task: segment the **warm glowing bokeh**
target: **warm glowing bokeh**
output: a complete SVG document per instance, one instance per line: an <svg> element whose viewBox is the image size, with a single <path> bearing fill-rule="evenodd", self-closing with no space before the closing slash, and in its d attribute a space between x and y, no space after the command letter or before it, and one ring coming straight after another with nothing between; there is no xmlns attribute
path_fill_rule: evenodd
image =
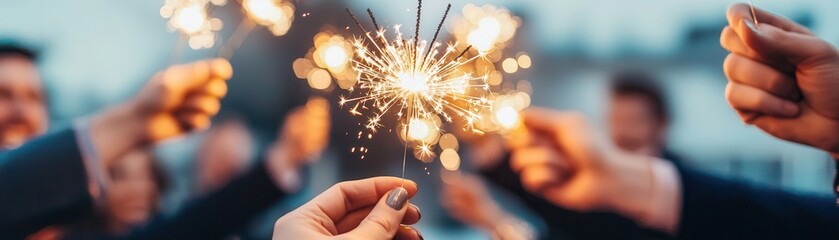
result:
<svg viewBox="0 0 839 240"><path fill-rule="evenodd" d="M463 8L462 17L455 20L453 27L451 31L458 42L465 42L472 45L474 49L482 53L487 54L498 49L503 49L513 37L516 33L516 29L521 25L521 21L518 17L514 16L506 9L487 4L480 7L472 4L468 4Z"/></svg>
<svg viewBox="0 0 839 240"><path fill-rule="evenodd" d="M211 6L220 6L226 4L226 1L212 0L167 0L159 11L162 17L169 19L168 26L171 31L178 31L187 37L188 45L193 49L212 48L215 44L216 32L222 29L223 25L222 21L217 18L211 18L208 14L208 8Z"/></svg>
<svg viewBox="0 0 839 240"><path fill-rule="evenodd" d="M248 16L255 22L269 29L274 35L279 36L285 35L291 26L294 19L294 5L288 1L284 0L243 0L242 5Z"/></svg>
<svg viewBox="0 0 839 240"><path fill-rule="evenodd" d="M326 70L340 89L349 89L355 85L356 81L356 76L351 66L352 50L351 44L340 35L332 34L332 31L326 30L314 36L314 47L310 49L304 57L296 59L293 63L292 67L297 77L309 81L309 86L319 85L324 86L320 84L314 84L313 81L322 79L314 79L310 78L312 72L316 70ZM331 83L325 88L315 88L321 90L330 90Z"/></svg>

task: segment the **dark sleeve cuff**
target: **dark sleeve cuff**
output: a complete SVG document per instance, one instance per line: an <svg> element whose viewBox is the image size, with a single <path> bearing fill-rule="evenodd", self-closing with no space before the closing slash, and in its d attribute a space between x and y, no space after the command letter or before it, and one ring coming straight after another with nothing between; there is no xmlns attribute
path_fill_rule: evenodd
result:
<svg viewBox="0 0 839 240"><path fill-rule="evenodd" d="M184 208L173 216L156 219L144 228L134 231L130 237L132 239L217 239L225 237L247 225L252 218L288 195L275 185L266 167L261 162L252 169L236 178L225 186L218 190L188 203Z"/></svg>

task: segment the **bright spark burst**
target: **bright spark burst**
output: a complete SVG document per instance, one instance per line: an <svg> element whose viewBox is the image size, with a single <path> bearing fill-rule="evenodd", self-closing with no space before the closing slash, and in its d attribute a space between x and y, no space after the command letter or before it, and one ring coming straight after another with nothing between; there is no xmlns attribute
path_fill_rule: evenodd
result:
<svg viewBox="0 0 839 240"><path fill-rule="evenodd" d="M367 32L364 37L356 37L352 43L354 50L353 68L358 75L358 82L350 91L358 90L358 96L347 98L342 96L339 105L356 103L350 111L353 115L362 114L369 116L365 127L372 132L383 126L380 122L383 116L393 114L404 123L416 119L429 119L436 115L450 123L455 115L465 120L467 127L472 126L482 118L480 113L491 106L492 102L482 95L490 91L486 75L475 76L471 73L459 71L461 66L477 59L480 55L462 59L463 54L456 51L456 44L448 44L445 48L442 43L422 41L417 38L405 39L398 24L393 28L393 39L387 38L388 32L385 28L378 29L373 33ZM418 146L418 150L426 154L431 153L433 148L420 139L408 139L422 141L423 145Z"/></svg>

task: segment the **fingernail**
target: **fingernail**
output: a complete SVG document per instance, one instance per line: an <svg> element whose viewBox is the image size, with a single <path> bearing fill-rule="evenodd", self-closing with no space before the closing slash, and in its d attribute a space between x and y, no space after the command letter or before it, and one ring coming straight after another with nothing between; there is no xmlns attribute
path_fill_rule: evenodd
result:
<svg viewBox="0 0 839 240"><path fill-rule="evenodd" d="M418 207L414 205L413 207L417 210L418 218L421 219L422 219L422 216L421 211Z"/></svg>
<svg viewBox="0 0 839 240"><path fill-rule="evenodd" d="M406 189L399 187L390 192L390 193L387 198L386 203L387 205L396 210L399 210L404 207L405 203L407 202L407 198L408 194Z"/></svg>
<svg viewBox="0 0 839 240"><path fill-rule="evenodd" d="M760 34L758 33L760 33L757 28L752 21L752 20L743 18L745 19L742 19L743 22L752 32Z"/></svg>

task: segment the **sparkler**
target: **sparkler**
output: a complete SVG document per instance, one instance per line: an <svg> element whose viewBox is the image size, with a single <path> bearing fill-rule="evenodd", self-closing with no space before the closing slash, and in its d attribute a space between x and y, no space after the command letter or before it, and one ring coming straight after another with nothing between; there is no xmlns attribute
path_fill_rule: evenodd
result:
<svg viewBox="0 0 839 240"><path fill-rule="evenodd" d="M757 17L756 18L756 13L754 5L753 0L749 0L751 13L752 14L754 23L756 27L757 27L759 23Z"/></svg>
<svg viewBox="0 0 839 240"><path fill-rule="evenodd" d="M347 12L361 30L366 32L364 37L356 37L352 43L354 50L353 68L357 75L358 83L350 91L359 90L360 95L349 98L342 96L339 102L340 106L353 105L351 112L355 115L367 115L366 129L373 133L383 126L380 122L384 116L392 114L404 122L402 136L405 140L405 154L403 158L403 178L409 142L416 142L418 152L432 155L434 140L439 138L439 125L431 123L436 118L451 122L455 116L465 120L468 129L481 119L481 112L491 107L493 103L482 95L490 91L486 75L474 76L470 73L459 71L460 67L481 57L477 55L470 57L463 57L470 47L461 52L456 50L457 43L445 46L435 41L450 8L449 4L431 42L419 39L419 26L421 14L422 0L418 3L416 30L413 38L403 38L400 25L393 26L393 39L387 37L388 29L378 27L372 12L368 10L376 28L375 32L367 32L348 8ZM434 134L433 138L427 135Z"/></svg>

